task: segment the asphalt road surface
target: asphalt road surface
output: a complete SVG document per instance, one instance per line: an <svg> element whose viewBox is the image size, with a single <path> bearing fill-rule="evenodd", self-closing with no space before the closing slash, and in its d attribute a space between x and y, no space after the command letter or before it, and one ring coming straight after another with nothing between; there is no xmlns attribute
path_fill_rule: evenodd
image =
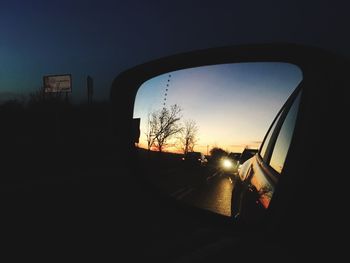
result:
<svg viewBox="0 0 350 263"><path fill-rule="evenodd" d="M157 173L153 173L150 179L160 189L168 195L180 201L186 202L188 204L217 213L222 215L229 216L231 215L231 196L234 185L235 172L225 173L211 167L191 166L181 165L160 171Z"/></svg>
<svg viewBox="0 0 350 263"><path fill-rule="evenodd" d="M185 187L171 194L177 199L191 204L192 204L200 208L206 209L216 213L221 214L227 216L231 216L231 195L233 187L233 182L231 178L227 176L215 176L215 177L208 179L206 184L202 184L195 187ZM183 189L189 189L184 191Z"/></svg>

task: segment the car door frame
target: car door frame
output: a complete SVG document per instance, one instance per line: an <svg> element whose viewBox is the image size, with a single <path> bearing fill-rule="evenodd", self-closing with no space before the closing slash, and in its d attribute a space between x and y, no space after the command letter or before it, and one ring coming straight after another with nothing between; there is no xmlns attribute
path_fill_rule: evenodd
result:
<svg viewBox="0 0 350 263"><path fill-rule="evenodd" d="M263 174L267 181L271 182L273 188L276 188L280 174L273 169L269 164L278 136L289 112L292 106L299 94L302 95L303 80L301 82L286 101L277 114L265 135L262 143L257 154L251 159L245 175L242 175L242 181L237 183L236 190L235 187L232 199L232 210L238 210L233 215L234 219L238 222L251 225L263 222L263 215L268 208L261 204L260 194L252 182L253 177L254 177L259 169L259 174ZM272 128L274 128L270 137L268 143L264 156L261 156L261 151L264 144L265 143ZM295 124L296 126L298 120L296 118ZM241 200L233 200L238 197ZM248 209L251 212L244 212ZM249 215L249 213L254 213L254 215ZM298 104L298 112L300 106ZM276 126L274 125L277 120ZM288 157L287 153L286 160Z"/></svg>

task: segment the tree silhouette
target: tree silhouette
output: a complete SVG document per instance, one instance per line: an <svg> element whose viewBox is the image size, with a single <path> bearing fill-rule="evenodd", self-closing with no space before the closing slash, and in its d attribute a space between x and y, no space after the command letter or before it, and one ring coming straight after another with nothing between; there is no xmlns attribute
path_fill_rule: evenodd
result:
<svg viewBox="0 0 350 263"><path fill-rule="evenodd" d="M180 133L179 139L181 146L182 151L183 149L184 154L187 154L188 152L192 152L197 141L197 138L198 128L195 121L193 120L186 120L184 123L183 128Z"/></svg>
<svg viewBox="0 0 350 263"><path fill-rule="evenodd" d="M210 155L213 157L217 156L220 157L226 156L228 155L227 151L223 150L224 149L217 147L215 147L210 150Z"/></svg>
<svg viewBox="0 0 350 263"><path fill-rule="evenodd" d="M168 109L164 107L163 109L152 113L150 118L149 125L148 136L149 147L155 146L159 152L162 152L167 144L167 141L175 135L182 131L182 127L178 123L181 118L180 113L181 115L181 109L176 103Z"/></svg>
<svg viewBox="0 0 350 263"><path fill-rule="evenodd" d="M147 144L147 148L149 152L150 151L155 142L155 131L152 129L155 128L155 125L151 125L151 115L149 112L147 122L147 127L145 132L144 133L146 137Z"/></svg>
<svg viewBox="0 0 350 263"><path fill-rule="evenodd" d="M218 164L221 159L222 158L228 156L228 152L218 147L215 147L210 150L210 154L212 161L214 164Z"/></svg>

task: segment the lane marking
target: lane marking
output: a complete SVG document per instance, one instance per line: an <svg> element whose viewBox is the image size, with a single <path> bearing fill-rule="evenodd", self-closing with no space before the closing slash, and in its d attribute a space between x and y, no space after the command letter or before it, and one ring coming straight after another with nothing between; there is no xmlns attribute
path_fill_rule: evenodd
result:
<svg viewBox="0 0 350 263"><path fill-rule="evenodd" d="M179 199L181 199L185 197L187 195L191 193L194 189L193 188L189 188L188 190L184 192L176 198Z"/></svg>
<svg viewBox="0 0 350 263"><path fill-rule="evenodd" d="M191 193L194 189L195 188L189 187L185 187L181 188L171 194L171 196L177 199L181 199L185 197L187 195Z"/></svg>
<svg viewBox="0 0 350 263"><path fill-rule="evenodd" d="M184 191L187 191L185 190L189 188L188 187L184 187L182 188L181 188L171 194L171 196L175 197L179 194Z"/></svg>
<svg viewBox="0 0 350 263"><path fill-rule="evenodd" d="M216 176L221 172L218 171L216 172L210 176L209 176L205 179L208 181Z"/></svg>

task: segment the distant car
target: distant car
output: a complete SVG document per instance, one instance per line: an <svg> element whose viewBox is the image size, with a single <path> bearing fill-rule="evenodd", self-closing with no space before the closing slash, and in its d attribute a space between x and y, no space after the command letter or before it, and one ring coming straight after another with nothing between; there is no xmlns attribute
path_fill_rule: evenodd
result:
<svg viewBox="0 0 350 263"><path fill-rule="evenodd" d="M228 154L228 157L236 161L238 161L241 155L241 153L237 152L232 152Z"/></svg>
<svg viewBox="0 0 350 263"><path fill-rule="evenodd" d="M231 161L232 163L232 165L235 171L238 169L239 162L241 154L242 153L236 152L232 152L228 154L227 159Z"/></svg>
<svg viewBox="0 0 350 263"><path fill-rule="evenodd" d="M208 161L203 153L199 152L189 152L182 157L182 161L186 164L194 165L198 165L202 166L206 165Z"/></svg>

